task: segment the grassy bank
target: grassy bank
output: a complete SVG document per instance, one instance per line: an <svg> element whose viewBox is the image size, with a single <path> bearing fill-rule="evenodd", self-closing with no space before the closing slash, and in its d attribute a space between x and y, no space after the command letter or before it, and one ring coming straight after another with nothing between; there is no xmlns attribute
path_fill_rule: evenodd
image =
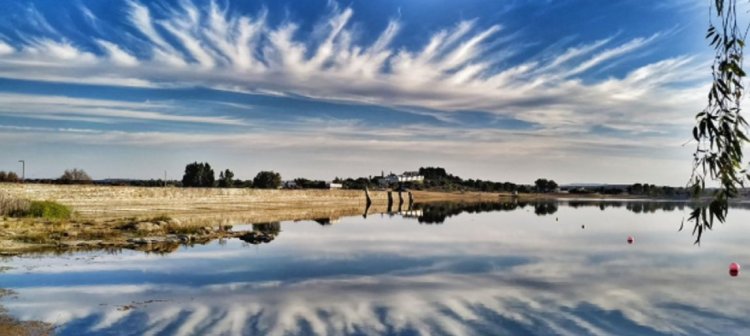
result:
<svg viewBox="0 0 750 336"><path fill-rule="evenodd" d="M40 200L51 200L67 206L74 210L81 219L107 219L138 216L151 216L164 213L175 216L185 216L223 212L259 211L283 208L314 207L323 207L333 205L364 206L365 202L364 192L351 190L269 190L238 188L234 189L204 188L156 188L78 185L0 184L0 191L19 199ZM373 203L384 204L388 201L385 192L371 192Z"/></svg>
<svg viewBox="0 0 750 336"><path fill-rule="evenodd" d="M398 210L400 201L398 193L392 192L393 207L388 209L388 193L384 191L370 191L372 205L365 214L365 191L347 190L276 190L200 188L161 188L72 185L14 184L0 184L0 194L7 195L0 199L0 211L6 211L0 218L0 253L12 253L40 248L66 249L84 247L138 248L131 240L146 237L165 237L171 235L190 235L190 242L226 237L229 233L222 228L238 224L259 223L304 220L316 220L332 222L341 217L382 213ZM512 200L527 201L553 198L559 195L523 194L519 196L507 194L472 192L451 193L422 191L413 191L414 202L491 202ZM408 193L402 193L401 198L406 209L409 201Z"/></svg>

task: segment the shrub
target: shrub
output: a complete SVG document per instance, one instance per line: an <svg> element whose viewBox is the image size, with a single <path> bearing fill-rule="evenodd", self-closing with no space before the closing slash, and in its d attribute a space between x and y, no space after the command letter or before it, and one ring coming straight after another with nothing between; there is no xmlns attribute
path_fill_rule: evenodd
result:
<svg viewBox="0 0 750 336"><path fill-rule="evenodd" d="M71 211L69 207L53 201L32 201L29 207L28 212L28 216L48 219L55 220L60 220L69 219L71 216Z"/></svg>
<svg viewBox="0 0 750 336"><path fill-rule="evenodd" d="M25 216L29 209L31 202L27 200L15 198L10 196L6 194L0 193L0 216L4 216L19 217Z"/></svg>

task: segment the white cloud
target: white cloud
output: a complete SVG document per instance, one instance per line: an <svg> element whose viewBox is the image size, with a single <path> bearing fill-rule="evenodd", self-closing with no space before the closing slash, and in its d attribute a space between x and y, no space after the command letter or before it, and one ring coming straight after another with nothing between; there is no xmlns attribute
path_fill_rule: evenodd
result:
<svg viewBox="0 0 750 336"><path fill-rule="evenodd" d="M16 51L15 50L15 49L6 43L2 41L0 41L0 56L10 54Z"/></svg>
<svg viewBox="0 0 750 336"><path fill-rule="evenodd" d="M95 122L113 122L118 119L128 119L144 121L160 121L228 125L244 125L243 121L239 119L221 116L213 117L207 116L179 115L155 111L171 106L157 103L142 103L97 99L76 98L61 96L53 96L0 93L0 115L4 115L20 117L45 119L75 120Z"/></svg>
<svg viewBox="0 0 750 336"><path fill-rule="evenodd" d="M79 50L79 49L69 42L63 40L62 42L49 39L40 39L35 41L25 48L25 51L41 59L45 59L50 58L58 60L69 61L88 64L93 62L96 58L93 54Z"/></svg>
<svg viewBox="0 0 750 336"><path fill-rule="evenodd" d="M54 279L55 273L105 274L112 269L159 275L160 284L98 284L96 279L79 286L20 286L18 299L3 303L17 317L61 324L86 319L96 320L83 333L108 333L128 325L133 333L162 333L169 322L177 324L171 334L241 334L256 326L261 334L293 334L299 332L299 319L305 319L317 334L349 334L355 325L366 335L411 329L423 334L476 334L472 326L505 320L517 325L562 334L578 335L583 328L594 334L608 334L629 326L641 325L666 334L742 334L750 300L743 283L727 278L724 260L744 254L748 212L740 210L726 229L716 232L715 243L700 247L703 258L694 258L698 248L689 243L689 234L677 235L673 233L684 211L655 213L647 216L613 208L603 214L598 208L559 208L560 222L545 220L525 211L477 214L430 229L399 218L368 220L349 218L323 231L314 223L283 223L285 229L277 240L253 253L254 264L245 262L249 253L234 240L221 247L195 247L164 256L151 256L134 252L77 259L70 256L15 259L9 273L14 277L43 274ZM353 262L368 262L371 256L387 256L410 261L394 269L373 271L363 275L351 274L346 266ZM331 274L323 277L297 270L294 277L279 271L268 276L261 268L269 263L288 267L291 260L313 267L322 262ZM209 284L195 285L183 278L180 270L201 277L227 271ZM466 272L466 261L487 262L489 268ZM627 245L623 238L636 231L639 244ZM141 314L137 324L115 324ZM519 264L504 264L503 257L519 258ZM124 313L117 308L135 302L135 308ZM224 260L219 270L204 265ZM587 224L585 233L577 228L580 223ZM262 274L262 280L253 281L253 274ZM139 304L154 299L166 301Z"/></svg>
<svg viewBox="0 0 750 336"><path fill-rule="evenodd" d="M660 174L658 179L681 184L683 180L666 171L657 173L648 167L668 161L672 172L682 166L673 158L682 154L689 161L689 151L679 146L690 138L675 131L692 126L692 112L704 105L708 77L703 58L671 57L633 67L618 76L600 77L606 68L631 63L639 54L660 46L667 33L625 38L617 34L591 41L563 39L535 55L521 55L527 43L533 43L534 38L499 25L483 26L480 20L465 20L413 39L422 42L403 46L398 40L413 27L394 17L370 42L363 42L357 29L361 27L352 8L329 6L329 13L319 19L312 34L299 31L304 24L289 20L273 24L266 9L249 15L235 12L217 2L179 1L175 4L127 0L124 26L112 26L84 8L82 15L101 31L115 32L85 41L48 32L22 31L20 41L0 42L0 78L151 88L204 87L241 93L307 98L351 104L353 111L361 104L395 107L397 111L431 117L450 124L451 128L409 124L402 127L308 123L281 117L276 123L252 123L227 116L185 115L180 104L122 105L110 100L90 101L5 94L1 98L0 115L51 120L70 120L113 124L124 119L244 126L242 134L236 129L200 133L111 131L96 135L51 130L1 131L3 140L24 138L30 142L102 143L152 147L200 144L210 154L212 144L228 148L278 149L277 164L304 157L325 167L346 153L349 160L360 163L360 171L338 171L343 174L370 173L365 162L377 156L386 165L401 166L404 154L419 163L451 165L461 175L526 180L529 174L545 174L552 167L568 167L553 174L563 179L593 178L629 182L640 177ZM523 131L494 130L491 120L479 130L461 125L463 111L484 111L489 119L529 122L532 129ZM592 162L581 176L575 160ZM642 168L625 170L619 168L636 160ZM47 23L45 31L54 29L35 10L35 20ZM505 177L507 170L521 171L517 176ZM613 134L591 131L595 128L611 130ZM510 54L521 61L507 62ZM311 117L321 116L319 111L311 111ZM313 156L300 150L323 153ZM330 172L324 167L319 174Z"/></svg>
<svg viewBox="0 0 750 336"><path fill-rule="evenodd" d="M658 38L658 34L646 39L642 38L637 38L630 41L615 48L609 49L595 55L590 59L571 70L564 75L568 77L576 75L586 71L611 59L625 55L645 46L651 42Z"/></svg>
<svg viewBox="0 0 750 336"><path fill-rule="evenodd" d="M116 64L122 66L126 66L133 67L139 64L138 60L133 56L122 50L121 48L114 44L103 40L97 40L96 42L103 48L104 48L109 56L111 61Z"/></svg>
<svg viewBox="0 0 750 336"><path fill-rule="evenodd" d="M10 48L0 46L0 77L120 85L126 80L139 85L228 87L247 92L276 92L320 99L402 107L422 107L449 113L465 110L478 110L535 123L547 128L604 125L635 131L663 129L664 123L689 125L688 118L668 118L701 105L699 97L688 101L663 98L691 95L703 87L695 81L697 63L685 58L674 58L636 68L625 77L589 82L578 78L581 74L619 60L661 38L659 33L617 44L613 37L570 48L557 55L513 65L499 66L497 60L515 46L496 46L503 38L500 26L478 27L476 21L466 21L436 33L414 52L392 44L402 25L392 20L377 39L369 45L358 42L352 24L353 10L332 6L330 15L319 23L309 42L298 39L297 25L291 22L271 27L262 11L254 17L231 12L214 2L200 7L189 1L181 1L178 6L148 6L132 0L127 6L129 22L140 34L148 55L132 51L130 46L96 39L106 57L96 56L69 43L43 40ZM77 61L62 66L59 60ZM660 115L647 121L641 116Z"/></svg>

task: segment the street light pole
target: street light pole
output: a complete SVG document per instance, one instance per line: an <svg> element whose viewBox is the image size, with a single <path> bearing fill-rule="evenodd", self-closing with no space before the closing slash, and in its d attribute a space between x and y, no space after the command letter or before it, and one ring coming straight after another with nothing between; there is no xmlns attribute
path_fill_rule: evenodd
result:
<svg viewBox="0 0 750 336"><path fill-rule="evenodd" d="M25 160L19 160L18 163L19 161L22 165L22 176L21 181L22 183L25 182Z"/></svg>

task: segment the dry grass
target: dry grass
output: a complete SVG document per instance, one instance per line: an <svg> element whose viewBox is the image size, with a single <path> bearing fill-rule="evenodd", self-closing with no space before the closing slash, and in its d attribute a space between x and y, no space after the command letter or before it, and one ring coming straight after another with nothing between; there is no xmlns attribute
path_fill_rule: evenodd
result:
<svg viewBox="0 0 750 336"><path fill-rule="evenodd" d="M32 203L28 200L11 196L7 194L0 192L0 216L9 216L13 217L18 216L22 214L28 213Z"/></svg>
<svg viewBox="0 0 750 336"><path fill-rule="evenodd" d="M279 209L326 207L331 205L364 206L365 200L364 191L348 190L278 190L198 188L156 188L80 185L62 185L14 184L0 183L0 189L16 198L44 200L52 200L68 206L75 210L80 219L93 218L97 219L152 216L156 214L181 215L268 210ZM372 192L373 202L387 203L387 198L384 192Z"/></svg>
<svg viewBox="0 0 750 336"><path fill-rule="evenodd" d="M238 224L323 219L333 222L343 216L365 215L365 192L356 190L272 190L200 188L156 188L80 185L56 185L0 183L0 192L10 196L6 199L42 199L57 202L73 209L76 215L70 220L55 220L32 218L0 218L0 254L26 249L46 247L51 248L61 248L72 242L100 241L122 243L131 238L172 234L181 234L205 236L217 229ZM414 191L415 202L446 200L498 199L498 194L481 194L435 193ZM385 191L371 191L372 205L368 210L370 215L399 210L398 194L394 192L392 209L387 207L388 197ZM403 193L404 209L408 206L408 195Z"/></svg>

